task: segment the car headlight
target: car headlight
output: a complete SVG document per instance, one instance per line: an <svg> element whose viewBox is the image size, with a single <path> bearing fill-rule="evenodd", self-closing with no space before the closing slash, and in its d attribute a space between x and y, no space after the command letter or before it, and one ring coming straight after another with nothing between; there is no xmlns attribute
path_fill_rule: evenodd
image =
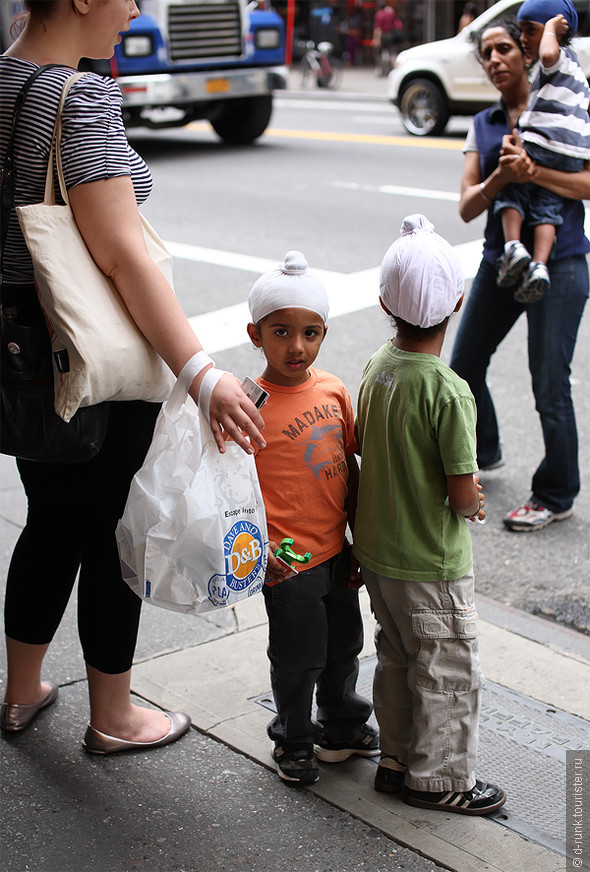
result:
<svg viewBox="0 0 590 872"><path fill-rule="evenodd" d="M280 34L278 28L262 28L255 31L255 44L257 49L277 49L280 45Z"/></svg>
<svg viewBox="0 0 590 872"><path fill-rule="evenodd" d="M152 36L148 34L140 35L128 35L123 37L122 44L123 53L127 57L146 57L152 55L154 51Z"/></svg>

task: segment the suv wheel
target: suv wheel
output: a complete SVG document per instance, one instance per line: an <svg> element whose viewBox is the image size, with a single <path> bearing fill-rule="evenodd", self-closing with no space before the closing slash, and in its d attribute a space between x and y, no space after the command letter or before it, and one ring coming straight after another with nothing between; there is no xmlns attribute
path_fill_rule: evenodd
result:
<svg viewBox="0 0 590 872"><path fill-rule="evenodd" d="M427 79L414 79L404 86L400 100L400 110L404 126L409 133L419 136L434 135L441 133L446 126L449 116L445 97L439 86Z"/></svg>

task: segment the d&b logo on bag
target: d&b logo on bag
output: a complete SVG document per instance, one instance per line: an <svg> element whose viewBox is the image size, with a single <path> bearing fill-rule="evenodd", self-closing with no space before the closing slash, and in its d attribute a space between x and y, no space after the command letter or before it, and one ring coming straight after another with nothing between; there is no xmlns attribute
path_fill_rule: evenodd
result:
<svg viewBox="0 0 590 872"><path fill-rule="evenodd" d="M248 595L258 592L262 588L264 567L263 563L264 545L261 532L258 526L248 521L244 520L233 525L224 538L225 575L214 575L209 581L208 587L209 599L215 605L221 606L226 604L230 598L232 592L238 592L248 589Z"/></svg>

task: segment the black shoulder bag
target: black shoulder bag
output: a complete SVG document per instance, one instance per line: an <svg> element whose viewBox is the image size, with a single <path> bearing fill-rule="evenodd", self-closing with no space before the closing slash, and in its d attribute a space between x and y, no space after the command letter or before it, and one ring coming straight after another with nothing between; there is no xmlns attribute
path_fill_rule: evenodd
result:
<svg viewBox="0 0 590 872"><path fill-rule="evenodd" d="M108 417L108 403L81 408L67 424L54 410L54 379L51 344L49 329L37 298L35 285L11 285L4 282L4 253L10 216L14 206L16 179L14 164L14 134L26 94L37 75L55 64L39 67L26 81L17 98L10 137L1 173L0 184L1 209L0 262L0 306L1 326L0 375L1 396L0 413L0 453L34 461L68 463L89 461L101 448L106 432Z"/></svg>

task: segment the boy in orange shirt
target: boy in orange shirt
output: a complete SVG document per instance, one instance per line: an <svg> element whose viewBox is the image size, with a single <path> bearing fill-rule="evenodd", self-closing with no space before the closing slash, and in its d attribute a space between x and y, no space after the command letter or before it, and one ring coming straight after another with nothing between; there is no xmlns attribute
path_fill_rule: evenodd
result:
<svg viewBox="0 0 590 872"><path fill-rule="evenodd" d="M274 743L273 756L279 776L288 783L313 784L320 777L316 757L325 762L340 762L355 754L367 757L379 755L378 732L367 723L373 705L356 692L359 654L363 644L363 627L358 598L359 577L357 567L351 565L351 549L345 538L347 522L353 532L358 480L353 409L348 391L337 377L312 367L327 331L328 301L325 287L308 269L303 254L291 250L280 267L258 278L248 298L252 322L247 327L251 342L265 354L266 368L257 382L270 394L264 409L266 447L255 455L267 515L270 545L267 583L263 590L269 622L268 652L272 687L277 713L266 729ZM295 577L273 555L284 537L293 540L294 551L311 552L311 559ZM317 721L311 720L314 689L317 702Z"/></svg>

